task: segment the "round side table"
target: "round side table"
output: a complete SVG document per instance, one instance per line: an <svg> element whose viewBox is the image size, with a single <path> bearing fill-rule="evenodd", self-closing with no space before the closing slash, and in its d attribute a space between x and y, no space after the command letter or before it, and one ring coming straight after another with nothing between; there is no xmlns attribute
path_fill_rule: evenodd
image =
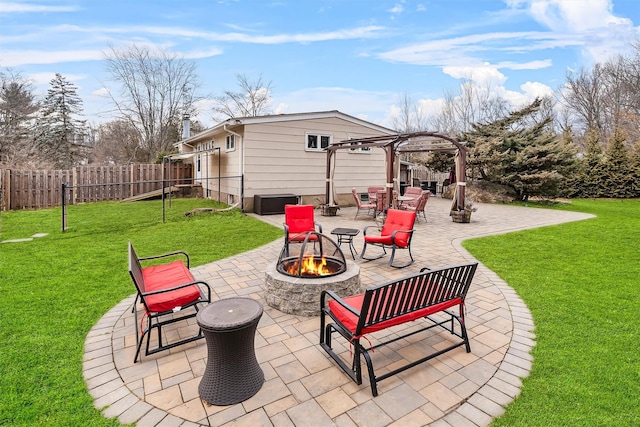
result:
<svg viewBox="0 0 640 427"><path fill-rule="evenodd" d="M254 342L256 329L263 312L263 307L261 303L249 298L229 298L210 303L198 312L196 319L206 339L208 355L205 371L198 388L200 396L204 401L214 405L232 405L246 400L258 392L264 383L264 374L257 361L255 354Z"/></svg>

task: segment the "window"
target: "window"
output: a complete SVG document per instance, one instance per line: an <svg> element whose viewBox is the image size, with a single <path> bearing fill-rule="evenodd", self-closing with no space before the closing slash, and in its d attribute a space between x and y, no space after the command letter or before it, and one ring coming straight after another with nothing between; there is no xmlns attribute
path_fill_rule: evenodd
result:
<svg viewBox="0 0 640 427"><path fill-rule="evenodd" d="M322 151L328 147L331 143L332 135L325 135L314 133L306 133L306 151Z"/></svg>
<svg viewBox="0 0 640 427"><path fill-rule="evenodd" d="M360 143L351 143L352 147L353 148L349 148L349 153L370 153L371 151L371 147L360 147L358 146L362 144Z"/></svg>
<svg viewBox="0 0 640 427"><path fill-rule="evenodd" d="M228 135L226 136L226 140L225 147L226 151L231 151L235 150L235 135Z"/></svg>

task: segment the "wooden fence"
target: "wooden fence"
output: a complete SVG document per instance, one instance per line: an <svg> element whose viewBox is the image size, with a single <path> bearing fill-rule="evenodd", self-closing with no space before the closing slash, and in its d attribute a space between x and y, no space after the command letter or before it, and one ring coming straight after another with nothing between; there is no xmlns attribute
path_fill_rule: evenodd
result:
<svg viewBox="0 0 640 427"><path fill-rule="evenodd" d="M81 203L124 199L157 190L162 189L162 165L150 164L134 164L123 166L84 166L66 170L0 170L0 209L5 210L34 209L48 208L61 205L62 201L62 184L67 183L69 190L66 203ZM166 185L191 184L193 180L191 164L170 164L165 166L164 178Z"/></svg>

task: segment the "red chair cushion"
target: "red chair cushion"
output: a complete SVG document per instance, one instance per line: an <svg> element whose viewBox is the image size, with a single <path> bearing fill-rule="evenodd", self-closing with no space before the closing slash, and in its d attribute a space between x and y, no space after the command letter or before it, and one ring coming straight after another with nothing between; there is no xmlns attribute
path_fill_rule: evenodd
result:
<svg viewBox="0 0 640 427"><path fill-rule="evenodd" d="M404 211L393 209L389 209L382 229L379 236L364 236L365 241L369 243L375 243L389 245L393 244L391 237L394 231L403 230L412 230L415 222L416 214L415 212ZM397 232L395 236L395 244L400 247L404 247L408 246L410 235L410 233Z"/></svg>
<svg viewBox="0 0 640 427"><path fill-rule="evenodd" d="M177 260L167 264L146 267L142 269L143 278L147 292L170 288L179 285L193 282L194 278L182 260ZM145 300L151 312L161 312L171 310L176 307L186 305L195 301L201 296L200 290L197 284L176 290L164 293L146 296Z"/></svg>
<svg viewBox="0 0 640 427"><path fill-rule="evenodd" d="M309 232L315 230L314 211L314 207L311 205L285 205L285 223L289 228L290 237L293 234Z"/></svg>
<svg viewBox="0 0 640 427"><path fill-rule="evenodd" d="M462 303L462 298L459 297L454 299L450 300L409 313L363 328L361 333L358 337L377 331L383 330L392 326L398 325L434 314ZM348 310L339 304L334 299L328 304L331 311L342 325L355 335L359 317ZM357 311L361 311L362 305L364 298L364 294L360 294L342 299L345 303L353 308Z"/></svg>

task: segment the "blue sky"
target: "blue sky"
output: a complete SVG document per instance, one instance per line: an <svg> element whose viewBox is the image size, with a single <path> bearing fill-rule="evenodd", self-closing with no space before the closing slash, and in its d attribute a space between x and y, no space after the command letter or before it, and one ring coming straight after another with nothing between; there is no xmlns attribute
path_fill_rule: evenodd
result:
<svg viewBox="0 0 640 427"><path fill-rule="evenodd" d="M236 73L272 82L272 109L276 114L335 109L389 127L400 95L407 93L427 110L437 109L445 93L456 92L463 79L473 79L518 106L561 87L567 71L605 61L612 54L628 52L632 41L640 40L640 2L636 0L275 0L56 0L0 1L0 68L12 68L34 81L38 94L44 95L54 74L59 72L78 87L88 122L97 123L111 119L104 92L114 87L105 71L103 59L110 46L121 47L134 43L166 48L196 62L202 95L221 94L224 89L236 90ZM201 101L199 118L206 126L212 126L210 101Z"/></svg>

